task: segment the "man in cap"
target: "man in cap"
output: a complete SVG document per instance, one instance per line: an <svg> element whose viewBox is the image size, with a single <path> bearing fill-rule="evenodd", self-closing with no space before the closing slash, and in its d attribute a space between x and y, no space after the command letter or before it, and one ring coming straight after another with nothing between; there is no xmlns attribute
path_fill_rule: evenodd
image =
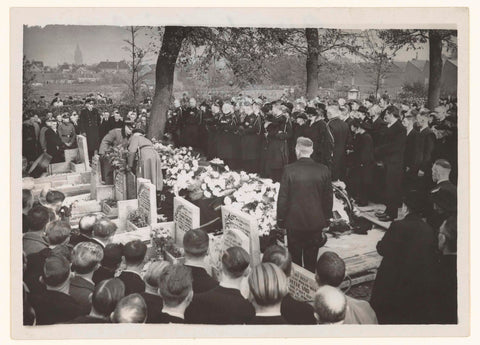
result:
<svg viewBox="0 0 480 345"><path fill-rule="evenodd" d="M85 108L81 111L79 119L79 130L82 135L86 137L87 141L89 157L90 161L98 149L99 143L100 143L99 132L100 117L98 111L94 106L94 102L93 99L88 98L85 104Z"/></svg>
<svg viewBox="0 0 480 345"><path fill-rule="evenodd" d="M288 246L293 262L313 272L315 268L316 259L319 248L324 245L326 238L322 230L329 225L329 220L332 216L333 196L330 173L326 166L315 162L311 157L313 150L313 144L311 140L302 136L297 140L296 151L298 161L286 166L281 181L277 204L277 223L279 227L287 229Z"/></svg>

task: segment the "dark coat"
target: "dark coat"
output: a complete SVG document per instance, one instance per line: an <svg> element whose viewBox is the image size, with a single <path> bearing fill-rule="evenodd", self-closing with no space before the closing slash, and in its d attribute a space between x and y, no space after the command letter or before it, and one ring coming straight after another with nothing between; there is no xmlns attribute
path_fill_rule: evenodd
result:
<svg viewBox="0 0 480 345"><path fill-rule="evenodd" d="M107 121L101 119L100 121L99 128L99 142L101 142L101 141L106 134L112 129L115 127L112 127L112 123L109 118Z"/></svg>
<svg viewBox="0 0 480 345"><path fill-rule="evenodd" d="M289 293L282 299L281 310L281 314L284 319L289 324L303 324L312 325L317 323L314 315L314 311L312 306L306 302L298 301L293 298Z"/></svg>
<svg viewBox="0 0 480 345"><path fill-rule="evenodd" d="M387 123L380 117L379 117L374 121L369 120L370 133L372 137L374 144L375 148L376 147L384 142L384 133L387 128Z"/></svg>
<svg viewBox="0 0 480 345"><path fill-rule="evenodd" d="M111 323L109 319L105 318L100 318L87 315L82 315L66 323L69 324L83 324L102 323Z"/></svg>
<svg viewBox="0 0 480 345"><path fill-rule="evenodd" d="M61 162L64 160L63 157L64 152L63 149L64 145L59 136L53 129L49 128L45 132L46 150L49 155L52 156L51 164Z"/></svg>
<svg viewBox="0 0 480 345"><path fill-rule="evenodd" d="M117 121L116 121L114 116L111 116L108 121L109 122L109 126L110 130L116 128L122 128L124 124L124 121L121 119Z"/></svg>
<svg viewBox="0 0 480 345"><path fill-rule="evenodd" d="M371 166L374 162L374 150L373 141L371 135L367 132L355 135L353 142L353 149L354 151L352 155L352 164L357 167Z"/></svg>
<svg viewBox="0 0 480 345"><path fill-rule="evenodd" d="M385 164L394 165L402 167L403 163L406 141L406 129L398 119L394 124L386 128L383 135L383 143L375 147L375 155L378 159L383 161ZM375 138L374 143L375 145Z"/></svg>
<svg viewBox="0 0 480 345"><path fill-rule="evenodd" d="M435 279L435 267L437 242L432 228L417 215L409 214L404 219L393 222L377 246L378 253L383 256L375 281L370 302L377 315L379 323L397 323L402 324L409 323L416 324L429 322L433 316L434 310L433 306L440 301L431 300Z"/></svg>
<svg viewBox="0 0 480 345"><path fill-rule="evenodd" d="M239 290L235 289L219 286L209 291L201 294L195 295L191 303L185 313L185 319L186 323L201 324L245 324L255 316L255 310L252 304L242 296Z"/></svg>
<svg viewBox="0 0 480 345"><path fill-rule="evenodd" d="M333 137L333 143L332 172L332 180L344 179L345 175L346 165L346 145L350 134L350 130L347 124L342 120L338 118L333 118L328 122L328 126Z"/></svg>
<svg viewBox="0 0 480 345"><path fill-rule="evenodd" d="M30 295L30 302L35 311L36 317L36 325L49 325L67 322L83 314L80 307L71 296L57 291L46 290L44 293Z"/></svg>
<svg viewBox="0 0 480 345"><path fill-rule="evenodd" d="M284 324L288 324L288 323L284 318L284 317L280 315L278 316L256 316L248 322L248 324L257 325L267 325Z"/></svg>
<svg viewBox="0 0 480 345"><path fill-rule="evenodd" d="M216 153L220 159L225 160L233 159L238 153L234 152L234 141L236 136L234 132L235 132L237 127L236 118L233 114L223 114L219 116L216 127L217 128L216 137Z"/></svg>
<svg viewBox="0 0 480 345"><path fill-rule="evenodd" d="M29 123L22 123L22 155L27 158L28 161L33 161L37 158L38 154L38 144L35 129L35 127Z"/></svg>
<svg viewBox="0 0 480 345"><path fill-rule="evenodd" d="M312 124L306 126L303 133L305 137L307 137L311 139L313 143L313 150L312 159L327 166L327 167L331 167L332 162L333 150L333 138L330 132L329 132L327 124L322 120L318 120Z"/></svg>
<svg viewBox="0 0 480 345"><path fill-rule="evenodd" d="M171 323L184 324L185 322L185 320L175 316L170 315L166 313L161 313L161 314L157 319L152 321L151 323L167 324Z"/></svg>
<svg viewBox="0 0 480 345"><path fill-rule="evenodd" d="M122 280L125 286L125 296L135 293L140 293L145 292L145 284L144 282L138 274L131 272L127 271L123 271L118 278Z"/></svg>
<svg viewBox="0 0 480 345"><path fill-rule="evenodd" d="M207 273L204 268L185 265L185 266L190 268L192 273L193 285L193 290L194 294L197 294L209 291L218 286L218 282Z"/></svg>
<svg viewBox="0 0 480 345"><path fill-rule="evenodd" d="M160 318L162 314L163 302L162 298L158 295L153 294L145 292L141 293L141 295L143 298L146 304L147 308L147 318L146 323L153 323Z"/></svg>
<svg viewBox="0 0 480 345"><path fill-rule="evenodd" d="M414 127L408 134L406 139L406 143L404 157L404 167L407 168L408 166L410 174L416 175L420 167L422 157L422 153L420 149L419 142L419 138L420 134Z"/></svg>
<svg viewBox="0 0 480 345"><path fill-rule="evenodd" d="M246 116L245 117L242 122L239 123L239 129L240 145L241 159L246 160L250 160L258 158L260 154L261 142L261 138L260 134L262 129L262 123L260 115L251 114Z"/></svg>
<svg viewBox="0 0 480 345"><path fill-rule="evenodd" d="M433 162L433 157L435 146L436 139L435 135L430 128L425 128L419 132L418 143L417 143L420 156L419 169L423 171L427 174L431 175L431 170Z"/></svg>
<svg viewBox="0 0 480 345"><path fill-rule="evenodd" d="M91 112L87 108L83 108L81 112L79 118L79 129L80 133L85 133L87 140L88 150L91 151L97 150L100 142L99 133L100 117L97 109L93 108Z"/></svg>
<svg viewBox="0 0 480 345"><path fill-rule="evenodd" d="M277 221L280 227L284 227L288 229L302 232L309 231L317 231L322 229L327 226L328 220L332 217L333 195L330 174L327 167L322 164L317 163L310 158L301 158L296 162L286 166L281 181L277 204Z"/></svg>
<svg viewBox="0 0 480 345"><path fill-rule="evenodd" d="M272 170L281 169L288 164L289 149L288 148L288 140L292 134L292 129L291 124L283 119L278 119L268 125L266 129L267 134L264 143L264 172L270 178L272 174Z"/></svg>
<svg viewBox="0 0 480 345"><path fill-rule="evenodd" d="M114 278L115 270L102 266L100 266L94 273L92 279L95 284L97 284L104 280Z"/></svg>
<svg viewBox="0 0 480 345"><path fill-rule="evenodd" d="M83 314L87 314L90 312L91 308L90 294L93 294L95 288L94 284L79 276L74 276L70 281L70 287L69 294L77 303L82 309Z"/></svg>
<svg viewBox="0 0 480 345"><path fill-rule="evenodd" d="M179 140L181 145L187 147L198 148L200 145L200 126L202 122L202 118L200 109L188 107L182 112L182 116L179 120L180 136Z"/></svg>

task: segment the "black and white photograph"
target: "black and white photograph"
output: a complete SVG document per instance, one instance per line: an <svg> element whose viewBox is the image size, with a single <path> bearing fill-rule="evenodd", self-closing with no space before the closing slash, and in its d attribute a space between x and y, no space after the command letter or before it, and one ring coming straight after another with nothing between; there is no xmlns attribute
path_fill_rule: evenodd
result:
<svg viewBox="0 0 480 345"><path fill-rule="evenodd" d="M306 337L383 335L396 336L468 335L470 331L468 104L468 8L395 9L391 8L227 9L16 8L11 10L11 227L12 337L17 339L213 337Z"/></svg>

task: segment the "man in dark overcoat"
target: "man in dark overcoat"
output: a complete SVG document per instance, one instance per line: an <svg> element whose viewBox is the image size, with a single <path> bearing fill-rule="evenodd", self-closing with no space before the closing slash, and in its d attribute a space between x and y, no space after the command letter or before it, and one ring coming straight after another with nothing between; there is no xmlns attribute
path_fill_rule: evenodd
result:
<svg viewBox="0 0 480 345"><path fill-rule="evenodd" d="M288 249L292 256L293 262L304 267L314 273L318 250L327 241L322 229L327 227L332 216L333 194L330 173L326 166L315 162L311 157L313 150L313 144L311 140L304 137L299 137L296 144L297 161L285 167L280 186L277 204L277 223L279 227L287 229Z"/></svg>
<svg viewBox="0 0 480 345"><path fill-rule="evenodd" d="M90 161L98 149L100 141L99 134L100 117L98 111L94 106L94 102L93 99L86 99L86 107L81 111L79 119L79 130L80 134L86 137L87 141L89 157Z"/></svg>

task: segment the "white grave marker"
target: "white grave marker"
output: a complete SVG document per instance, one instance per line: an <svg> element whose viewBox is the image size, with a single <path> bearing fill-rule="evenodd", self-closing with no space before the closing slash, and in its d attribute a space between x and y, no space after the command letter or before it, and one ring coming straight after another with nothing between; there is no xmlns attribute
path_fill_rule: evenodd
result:
<svg viewBox="0 0 480 345"><path fill-rule="evenodd" d="M89 158L87 141L86 137L85 137L81 135L77 135L77 144L79 152L80 161L85 164L85 171L89 171L91 170L89 162Z"/></svg>
<svg viewBox="0 0 480 345"><path fill-rule="evenodd" d="M100 156L96 155L92 157L91 178L91 188L90 190L92 199L96 199L97 195L97 187L101 185L101 171L100 166L99 157Z"/></svg>
<svg viewBox="0 0 480 345"><path fill-rule="evenodd" d="M318 286L315 280L315 275L311 272L300 266L292 262L291 276L289 278L289 292L292 297L297 300L302 301L312 301L317 290Z"/></svg>
<svg viewBox="0 0 480 345"><path fill-rule="evenodd" d="M127 198L126 174L122 171L116 171L114 179L115 191L115 198L117 201L122 200L126 200Z"/></svg>
<svg viewBox="0 0 480 345"><path fill-rule="evenodd" d="M138 202L138 209L143 213L147 215L147 221L148 225L157 224L157 212L156 191L156 187L147 180L147 182L140 181L140 179L137 180L138 190L137 198Z"/></svg>
<svg viewBox="0 0 480 345"><path fill-rule="evenodd" d="M186 232L192 229L200 227L200 209L196 206L190 202L181 197L174 197L174 215L173 219L175 222L175 242L177 246L183 248L183 238Z"/></svg>
<svg viewBox="0 0 480 345"><path fill-rule="evenodd" d="M235 242L239 242L239 238L238 233L240 232L249 238L249 251L251 259L251 265L256 267L260 262L260 242L258 232L258 225L256 219L245 213L234 209L228 206L222 206L221 210L222 214L222 221L224 233L226 234L233 229L236 238Z"/></svg>

